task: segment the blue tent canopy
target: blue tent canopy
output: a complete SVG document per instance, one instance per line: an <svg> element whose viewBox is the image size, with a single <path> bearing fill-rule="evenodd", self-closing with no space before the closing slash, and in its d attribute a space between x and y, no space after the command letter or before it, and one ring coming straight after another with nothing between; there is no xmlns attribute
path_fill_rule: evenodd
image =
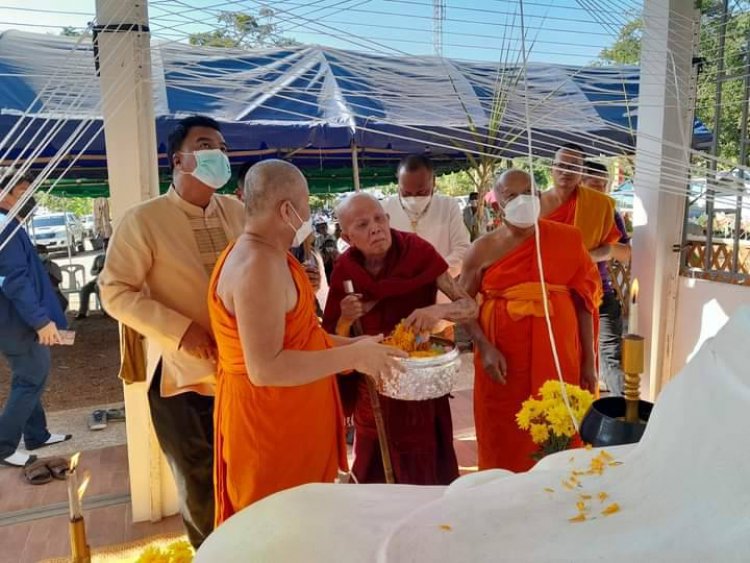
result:
<svg viewBox="0 0 750 563"><path fill-rule="evenodd" d="M440 164L467 160L466 151L505 157L527 155L526 106L528 101L534 153L548 156L564 141L578 142L592 154L622 154L634 151L637 122L639 68L635 67L574 67L533 63L528 66L527 99L518 66L452 60L435 57L392 57L313 46L253 51L197 47L173 42L152 45L152 79L160 164L166 168L166 139L177 120L192 114L207 114L220 122L234 162L275 156L289 159L303 167L348 167L354 145L364 166L386 166L407 153L428 153ZM100 107L100 85L95 73L94 50L90 41L7 30L0 34L0 132L21 125L0 147L3 153L11 146L10 157L28 156L48 133L58 128L34 165L41 168L81 126L89 124L86 134L68 150L69 160L81 154L70 174L89 177L106 174L105 148ZM693 146L700 148L710 143L712 133L696 120ZM493 108L500 92L504 92L504 111L498 125L493 125Z"/></svg>

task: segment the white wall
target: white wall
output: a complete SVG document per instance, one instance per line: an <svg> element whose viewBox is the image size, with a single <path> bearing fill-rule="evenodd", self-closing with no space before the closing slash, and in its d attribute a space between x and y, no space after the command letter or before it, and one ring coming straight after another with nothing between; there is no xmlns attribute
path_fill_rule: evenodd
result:
<svg viewBox="0 0 750 563"><path fill-rule="evenodd" d="M705 340L715 335L733 313L742 305L750 305L750 287L715 282L699 279L680 277L679 282L675 331L670 377L676 375L698 350ZM750 347L750 334L748 334L748 344Z"/></svg>

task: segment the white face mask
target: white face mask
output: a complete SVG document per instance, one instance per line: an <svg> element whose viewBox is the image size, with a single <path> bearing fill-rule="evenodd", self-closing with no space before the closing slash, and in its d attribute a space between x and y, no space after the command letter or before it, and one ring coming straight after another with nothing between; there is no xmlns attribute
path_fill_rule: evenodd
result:
<svg viewBox="0 0 750 563"><path fill-rule="evenodd" d="M295 237L293 243L293 247L301 246L304 242L314 231L312 217L309 217L307 221L303 221L293 205L292 208L294 213L301 222L300 226L296 228L287 222L287 224L295 233Z"/></svg>
<svg viewBox="0 0 750 563"><path fill-rule="evenodd" d="M528 228L534 225L538 220L540 213L540 198L530 195L523 194L516 197L505 205L504 210L504 220L515 227L522 228Z"/></svg>
<svg viewBox="0 0 750 563"><path fill-rule="evenodd" d="M190 174L202 183L213 189L218 189L224 186L228 182L231 177L231 169L228 157L221 149L206 149L184 154L193 154L196 161L196 167Z"/></svg>
<svg viewBox="0 0 750 563"><path fill-rule="evenodd" d="M423 212L429 204L432 196L411 196L409 197L402 197L401 199L405 208L412 213L419 214Z"/></svg>

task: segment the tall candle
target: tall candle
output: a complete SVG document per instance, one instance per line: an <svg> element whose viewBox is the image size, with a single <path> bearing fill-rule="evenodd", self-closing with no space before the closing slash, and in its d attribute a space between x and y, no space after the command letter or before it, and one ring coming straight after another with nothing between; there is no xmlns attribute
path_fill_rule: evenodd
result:
<svg viewBox="0 0 750 563"><path fill-rule="evenodd" d="M638 280L634 279L631 286L629 301L628 333L633 335L638 334L639 327L638 308L638 299L639 287Z"/></svg>
<svg viewBox="0 0 750 563"><path fill-rule="evenodd" d="M76 453L71 458L67 478L67 485L69 501L70 518L73 520L81 517L81 509L80 498L78 492L79 487L78 482L77 466L80 455L80 453Z"/></svg>

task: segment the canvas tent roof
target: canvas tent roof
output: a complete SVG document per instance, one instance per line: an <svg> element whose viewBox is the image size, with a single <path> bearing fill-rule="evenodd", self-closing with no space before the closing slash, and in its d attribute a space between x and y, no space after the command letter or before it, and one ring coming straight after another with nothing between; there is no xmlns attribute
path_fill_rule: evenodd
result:
<svg viewBox="0 0 750 563"><path fill-rule="evenodd" d="M276 156L287 158L306 169L341 169L351 165L351 145L357 145L362 166L388 167L406 153L427 152L440 163L466 162L465 149L479 140L492 146L482 149L505 157L526 153L524 90L512 81L518 77L518 67L431 57L393 57L314 46L252 51L198 47L172 42L152 45L152 75L160 165L166 169L166 138L177 120L194 113L208 114L221 122L233 163ZM51 127L62 125L35 165L40 166L57 151L81 123L93 120L87 134L70 148L71 158L82 154L69 175L89 178L106 176L105 145L100 129L100 85L96 78L92 43L64 37L12 31L0 33L0 131L8 131L21 120L22 127L0 147L1 154L26 155ZM635 67L574 67L533 63L528 68L529 93L535 101L530 114L536 154L548 154L564 139L607 151L618 142L623 152L634 149L637 118L639 68ZM508 92L506 110L497 136L491 136L492 105L500 82ZM694 139L696 147L710 142L711 133L696 121Z"/></svg>

